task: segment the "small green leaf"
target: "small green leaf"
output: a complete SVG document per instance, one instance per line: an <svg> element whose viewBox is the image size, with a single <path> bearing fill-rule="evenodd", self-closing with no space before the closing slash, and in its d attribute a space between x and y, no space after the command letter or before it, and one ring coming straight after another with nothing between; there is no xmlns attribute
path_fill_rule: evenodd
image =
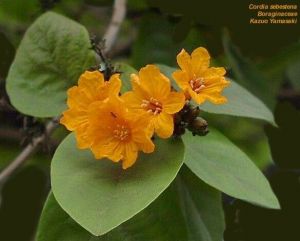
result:
<svg viewBox="0 0 300 241"><path fill-rule="evenodd" d="M154 241L172 241L176 240L185 241L221 241L225 227L220 192L210 187L201 181L190 171L185 167L177 178L153 203L132 218L101 237L95 237L75 222L58 204L52 194L50 194L44 208L40 221L37 237L37 241L51 241L55 240L66 241L88 241L92 240L97 241Z"/></svg>
<svg viewBox="0 0 300 241"><path fill-rule="evenodd" d="M12 103L20 112L37 117L50 117L59 115L66 107L66 90L72 85L76 83L80 75L89 67L95 64L95 57L93 52L90 48L90 43L88 33L84 27L70 19L52 12L47 12L38 18L27 31L18 49L13 63L9 71L7 79L7 91Z"/></svg>
<svg viewBox="0 0 300 241"><path fill-rule="evenodd" d="M195 137L190 134L185 134L183 138L186 150L185 155L185 163L198 177L208 184L231 196L260 205L265 207L278 209L280 207L278 201L271 188L267 180L257 167L253 163L244 153L224 136L215 130L210 128L210 133L204 137Z"/></svg>
<svg viewBox="0 0 300 241"><path fill-rule="evenodd" d="M269 108L273 108L275 104L275 100L277 91L280 85L280 81L274 81L274 79L270 79L263 75L260 71L250 60L245 58L239 50L230 39L229 35L225 32L223 36L223 43L226 56L227 57L231 67L234 75L234 79L240 84L246 88L252 93L256 96L260 98Z"/></svg>
<svg viewBox="0 0 300 241"><path fill-rule="evenodd" d="M125 93L127 91L131 90L131 83L130 79L131 74L136 74L138 73L136 69L135 69L129 65L124 63L120 63L116 65L120 67L118 69L121 73L120 77L122 81L121 93Z"/></svg>
<svg viewBox="0 0 300 241"><path fill-rule="evenodd" d="M102 235L129 219L147 206L163 192L176 176L183 162L184 147L181 140L157 141L154 153L150 154L140 154L136 164L132 167L126 170L121 169L120 165L107 160L95 160L93 156L89 150L84 151L76 148L76 142L73 134L70 134L62 143L58 148L52 160L51 172L52 190L58 202L66 212L82 226L95 235Z"/></svg>
<svg viewBox="0 0 300 241"><path fill-rule="evenodd" d="M292 84L295 88L295 89L299 90L300 88L300 61L294 63L287 68L287 75Z"/></svg>
<svg viewBox="0 0 300 241"><path fill-rule="evenodd" d="M232 80L230 80L231 84L223 90L223 95L227 97L228 101L226 104L218 105L213 104L209 102L206 102L202 105L200 107L202 110L210 113L222 114L252 118L264 120L276 126L272 112L267 108L265 104L241 86ZM158 64L158 66L162 72L172 80L173 80L173 85L177 90L178 88L176 84L172 77L172 73L177 69L164 65Z"/></svg>

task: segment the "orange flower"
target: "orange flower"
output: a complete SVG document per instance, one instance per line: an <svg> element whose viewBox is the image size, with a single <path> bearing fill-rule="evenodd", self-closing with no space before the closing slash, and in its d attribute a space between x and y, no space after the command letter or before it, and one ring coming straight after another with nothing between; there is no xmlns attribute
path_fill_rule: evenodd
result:
<svg viewBox="0 0 300 241"><path fill-rule="evenodd" d="M210 57L208 52L205 48L199 47L192 52L191 56L183 49L177 56L177 62L181 69L174 72L173 77L181 89L183 89L188 98L192 98L196 103L201 104L207 100L208 100L215 104L222 104L227 101L226 97L222 96L221 93L225 87L231 83L224 78L226 71L223 67L216 68L212 67L209 68L210 62Z"/></svg>
<svg viewBox="0 0 300 241"><path fill-rule="evenodd" d="M138 151L141 150L146 153L154 152L154 145L151 139L153 133L153 129L149 127L149 119L146 115L137 113L130 113L126 107L123 100L116 96L113 96L102 102L96 102L91 105L89 109L89 119L90 125L87 132L91 142L91 149L96 158L98 159L106 157L115 162L122 160L122 167L125 169L131 166L136 162Z"/></svg>
<svg viewBox="0 0 300 241"><path fill-rule="evenodd" d="M173 114L179 112L183 108L185 101L184 93L173 92L171 89L170 80L162 74L161 74L159 69L153 65L148 65L139 71L139 75L133 74L131 76L131 80L133 91L126 92L122 97L130 109L141 110L147 114L156 133L162 138L167 138L172 135L174 127Z"/></svg>
<svg viewBox="0 0 300 241"><path fill-rule="evenodd" d="M68 97L67 104L69 108L63 113L63 117L60 119L60 123L64 125L69 130L75 132L77 141L78 147L82 149L84 148L88 148L90 144L87 138L87 129L89 125L88 116L88 108L90 104L96 101L102 101L109 96L114 95L118 95L120 91L121 85L121 81L118 74L112 76L109 81L104 81L104 77L102 73L98 71L85 71L80 77L78 82L78 86L74 86L69 89L67 93Z"/></svg>

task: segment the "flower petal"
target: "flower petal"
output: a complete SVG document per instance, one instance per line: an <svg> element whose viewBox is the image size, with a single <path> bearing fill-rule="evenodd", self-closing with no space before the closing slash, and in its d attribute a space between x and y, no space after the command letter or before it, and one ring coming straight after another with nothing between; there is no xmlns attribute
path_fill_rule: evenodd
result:
<svg viewBox="0 0 300 241"><path fill-rule="evenodd" d="M204 77L215 76L224 76L226 73L226 71L224 67L211 67L207 69L206 69L204 73L203 74Z"/></svg>
<svg viewBox="0 0 300 241"><path fill-rule="evenodd" d="M129 92L124 93L121 97L124 101L126 105L127 106L132 109L142 109L141 105L142 103L142 99L140 99L139 95L138 95L134 92L133 91L129 91Z"/></svg>
<svg viewBox="0 0 300 241"><path fill-rule="evenodd" d="M198 104L203 104L201 103L205 102L206 98L204 95L200 94L198 94L190 88L189 87L188 92L189 94L192 99Z"/></svg>
<svg viewBox="0 0 300 241"><path fill-rule="evenodd" d="M189 84L190 79L188 74L187 73L187 72L179 70L178 70L174 72L173 72L172 76L175 80L177 84L182 90L186 90L190 85Z"/></svg>
<svg viewBox="0 0 300 241"><path fill-rule="evenodd" d="M136 94L137 98L141 99L141 100L145 99L149 99L149 95L147 91L143 88L142 88L139 76L135 74L131 74L131 83L133 92Z"/></svg>
<svg viewBox="0 0 300 241"><path fill-rule="evenodd" d="M86 111L79 110L75 109L69 109L63 112L63 117L60 119L60 123L64 125L68 130L73 131L77 128L88 123L88 116Z"/></svg>
<svg viewBox="0 0 300 241"><path fill-rule="evenodd" d="M89 88L89 84L90 82L92 86L94 84L98 85L98 84L102 85L104 82L104 77L102 73L97 70L95 71L85 71L80 77L78 83L79 85L86 86L88 88Z"/></svg>
<svg viewBox="0 0 300 241"><path fill-rule="evenodd" d="M80 149L85 149L90 147L91 143L91 141L88 135L87 136L87 131L88 125L84 125L76 129L75 133L77 142L77 147Z"/></svg>
<svg viewBox="0 0 300 241"><path fill-rule="evenodd" d="M166 100L163 105L163 111L169 114L173 114L179 112L183 107L185 103L185 95L181 92L171 92L168 96Z"/></svg>
<svg viewBox="0 0 300 241"><path fill-rule="evenodd" d="M123 158L122 167L124 169L126 169L130 167L135 163L137 159L138 149L135 143L133 142L129 142L125 144L125 153Z"/></svg>
<svg viewBox="0 0 300 241"><path fill-rule="evenodd" d="M113 95L113 94L118 95L120 91L121 87L121 81L120 76L119 74L115 74L111 76L109 80L109 89L108 93L109 92L108 96Z"/></svg>
<svg viewBox="0 0 300 241"><path fill-rule="evenodd" d="M115 162L116 162L120 161L123 157L124 149L124 147L120 142L113 139L109 140L105 140L107 141L105 143L104 140L102 140L96 143L91 146L91 149L96 159L106 158L104 157L106 157Z"/></svg>
<svg viewBox="0 0 300 241"><path fill-rule="evenodd" d="M85 109L86 106L90 104L91 100L83 93L82 88L81 90L78 86L74 86L70 88L69 88L67 92L68 97L67 102L68 107L71 108L78 108Z"/></svg>
<svg viewBox="0 0 300 241"><path fill-rule="evenodd" d="M104 78L102 73L98 71L92 71L94 72L86 71L82 74L78 82L78 86L83 95L89 100L90 100L90 102L94 100L99 100L103 99L107 97L107 93L106 95L102 97L99 92L99 89L104 86Z"/></svg>
<svg viewBox="0 0 300 241"><path fill-rule="evenodd" d="M199 47L192 52L191 56L192 72L197 76L201 75L201 73L209 67L210 61L210 56L208 52L205 48L201 47Z"/></svg>
<svg viewBox="0 0 300 241"><path fill-rule="evenodd" d="M202 91L204 93L214 93L216 92L221 93L225 87L226 88L230 83L230 82L225 80L225 78L221 77L223 78L218 78L215 82L211 84L206 86Z"/></svg>
<svg viewBox="0 0 300 241"><path fill-rule="evenodd" d="M216 89L211 91L204 89L198 94L192 90L190 88L189 93L194 101L198 104L201 104L207 100L215 104L223 104L227 102L227 98L224 96L222 96L220 92L223 90L219 88Z"/></svg>
<svg viewBox="0 0 300 241"><path fill-rule="evenodd" d="M161 113L154 119L154 123L155 131L159 137L164 138L168 138L173 134L174 126L173 116L169 114L165 113Z"/></svg>
<svg viewBox="0 0 300 241"><path fill-rule="evenodd" d="M203 94L204 99L205 98L211 102L215 104L223 104L227 102L227 99L224 95L223 97L220 93L216 93L213 95L207 95Z"/></svg>
<svg viewBox="0 0 300 241"><path fill-rule="evenodd" d="M159 68L154 65L148 65L144 67L139 71L139 75L141 88L148 93L149 96L155 98L159 100L165 99L166 95L171 91L170 80L164 75L160 72Z"/></svg>
<svg viewBox="0 0 300 241"><path fill-rule="evenodd" d="M192 71L192 64L190 55L183 49L182 49L180 53L177 56L177 62L180 68L185 71L190 75L190 74Z"/></svg>
<svg viewBox="0 0 300 241"><path fill-rule="evenodd" d="M149 123L148 119L146 123L145 121L142 125L137 126L138 122L136 122L134 123L136 127L132 129L132 139L138 146L142 151L146 153L150 153L154 151L155 146L151 139L152 135L153 137L154 130L153 125L151 125L149 124L147 128L147 122Z"/></svg>

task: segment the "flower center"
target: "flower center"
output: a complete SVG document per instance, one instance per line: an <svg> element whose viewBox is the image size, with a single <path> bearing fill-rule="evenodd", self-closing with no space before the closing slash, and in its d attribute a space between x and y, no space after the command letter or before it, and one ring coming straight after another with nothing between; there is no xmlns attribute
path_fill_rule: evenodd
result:
<svg viewBox="0 0 300 241"><path fill-rule="evenodd" d="M124 141L128 139L130 135L130 131L127 126L123 125L117 124L115 129L113 131L114 137L120 140L120 141Z"/></svg>
<svg viewBox="0 0 300 241"><path fill-rule="evenodd" d="M194 91L198 94L200 91L206 87L204 84L204 78L200 77L201 78L196 78L189 81L191 82L189 82L192 89Z"/></svg>
<svg viewBox="0 0 300 241"><path fill-rule="evenodd" d="M142 109L143 107L147 112L152 113L155 115L160 114L162 110L162 104L156 99L152 97L151 96L150 100L143 100L141 105Z"/></svg>

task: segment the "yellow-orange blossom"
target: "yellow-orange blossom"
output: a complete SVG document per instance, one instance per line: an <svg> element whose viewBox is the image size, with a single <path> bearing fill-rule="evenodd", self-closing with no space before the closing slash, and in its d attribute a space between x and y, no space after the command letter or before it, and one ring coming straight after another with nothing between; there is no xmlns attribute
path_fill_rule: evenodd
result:
<svg viewBox="0 0 300 241"><path fill-rule="evenodd" d="M177 62L181 69L174 72L173 77L180 88L184 90L187 98L192 98L196 103L201 104L207 100L208 100L215 104L222 104L227 101L226 97L222 96L221 93L224 88L228 86L230 82L226 80L224 76L226 72L224 68L222 67L217 68L213 67L209 68L210 62L210 56L208 52L205 48L199 47L192 52L191 56L183 49L177 56Z"/></svg>
<svg viewBox="0 0 300 241"><path fill-rule="evenodd" d="M97 159L107 158L115 162L122 161L122 166L125 170L136 162L139 150L148 153L153 152L155 147L151 139L154 131L162 138L167 138L172 135L174 128L173 115L183 109L186 99L192 99L200 105L207 100L217 104L225 103L228 99L220 94L229 83L224 77L226 72L224 68L217 68L209 67L210 57L206 49L199 47L192 52L191 57L184 49L178 54L177 61L181 69L174 72L173 77L183 92L172 91L170 81L167 77L163 75L155 65L148 65L140 70L138 74L131 74L132 90L119 97L121 82L118 74L112 75L109 81L105 81L102 73L98 71L87 71L81 75L77 85L68 90L67 108L60 121L69 130L75 132L78 148L90 148Z"/></svg>
<svg viewBox="0 0 300 241"><path fill-rule="evenodd" d="M154 145L151 139L154 130L150 126L150 119L145 114L138 112L130 113L126 107L123 100L118 97L121 86L121 81L118 74L113 75L108 81L104 81L104 77L102 73L98 71L87 71L81 75L77 86L71 87L68 91L68 98L67 102L69 109L64 112L60 122L61 124L65 125L68 130L75 132L78 148L90 148L97 159L106 157L115 162L122 160L122 167L125 169L133 165L137 158L138 151L141 150L144 152L149 153L154 151Z"/></svg>
<svg viewBox="0 0 300 241"><path fill-rule="evenodd" d="M80 77L78 82L78 86L74 86L69 89L67 93L68 95L67 104L69 108L63 112L63 116L60 121L69 131L74 131L76 136L78 148L88 148L90 145L89 139L87 135L87 130L89 126L88 115L88 109L91 104L96 101L102 101L108 97L113 95L117 96L119 94L121 86L121 81L118 74L112 75L109 81L104 81L104 75L98 71L85 71Z"/></svg>
<svg viewBox="0 0 300 241"><path fill-rule="evenodd" d="M155 131L160 138L167 138L172 135L174 127L173 114L177 113L183 108L185 101L185 97L183 93L176 92L171 90L170 80L160 72L160 71L155 65L148 65L140 70L138 75L134 74L131 75L132 91L125 93L122 97L130 109L139 110L147 114Z"/></svg>
<svg viewBox="0 0 300 241"><path fill-rule="evenodd" d="M125 169L133 165L137 159L138 151L140 150L146 153L154 152L154 145L151 139L153 131L149 124L150 120L146 115L138 112L129 112L124 103L118 96L112 96L102 102L94 102L89 109L89 116L90 126L88 129L88 136L90 137L91 149L97 159L106 157L115 162L122 160L122 167Z"/></svg>

